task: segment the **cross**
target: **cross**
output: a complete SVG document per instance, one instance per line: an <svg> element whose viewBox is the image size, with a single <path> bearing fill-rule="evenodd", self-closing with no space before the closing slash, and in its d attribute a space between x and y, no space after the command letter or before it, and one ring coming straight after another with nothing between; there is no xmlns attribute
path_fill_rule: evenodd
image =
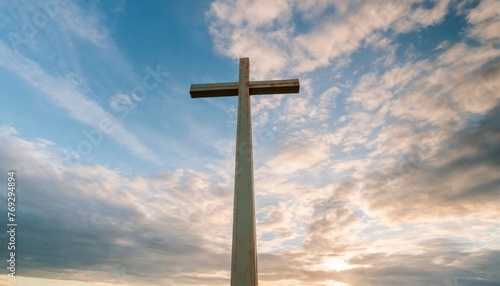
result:
<svg viewBox="0 0 500 286"><path fill-rule="evenodd" d="M235 184L233 218L232 256L231 265L231 286L258 286L256 239L255 201L253 183L252 133L251 128L251 112L250 95L299 93L299 79L263 81L249 81L249 58L240 58L239 67L239 82L233 82L210 84L192 84L190 90L191 97L196 98L230 96L238 95L238 106L236 152L235 173Z"/></svg>

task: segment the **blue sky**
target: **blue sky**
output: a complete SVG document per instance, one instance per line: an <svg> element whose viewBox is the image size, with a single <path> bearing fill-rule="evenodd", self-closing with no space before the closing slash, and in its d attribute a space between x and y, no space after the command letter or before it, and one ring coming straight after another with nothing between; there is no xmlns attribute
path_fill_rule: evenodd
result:
<svg viewBox="0 0 500 286"><path fill-rule="evenodd" d="M471 1L340 1L334 0L276 1L65 1L39 3L31 1L0 1L0 156L1 182L6 185L7 171L16 170L18 185L18 279L0 278L0 285L225 285L229 284L237 97L190 99L189 84L237 81L239 57L250 57L251 80L300 78L301 94L253 96L252 102L255 184L260 285L500 285L497 266L500 262L500 160L499 116L500 112L500 2L493 0ZM6 247L1 248L2 257L7 257Z"/></svg>

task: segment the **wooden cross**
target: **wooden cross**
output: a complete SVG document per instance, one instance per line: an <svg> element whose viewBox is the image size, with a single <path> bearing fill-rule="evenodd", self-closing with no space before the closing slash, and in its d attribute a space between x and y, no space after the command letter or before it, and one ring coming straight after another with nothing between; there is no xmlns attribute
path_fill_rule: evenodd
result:
<svg viewBox="0 0 500 286"><path fill-rule="evenodd" d="M211 84L192 84L190 90L191 97L196 98L230 96L238 95L238 108L235 177L235 185L233 219L232 255L231 268L231 286L253 286L258 285L256 240L255 197L254 199L253 178L252 137L251 126L251 112L250 95L299 93L299 79L264 81L249 81L249 58L240 58L239 69L239 82L234 82Z"/></svg>

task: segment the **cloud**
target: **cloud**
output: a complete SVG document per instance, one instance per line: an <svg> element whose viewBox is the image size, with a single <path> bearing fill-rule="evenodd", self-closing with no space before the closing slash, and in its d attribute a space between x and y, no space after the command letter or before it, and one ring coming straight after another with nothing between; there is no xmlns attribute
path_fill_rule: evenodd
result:
<svg viewBox="0 0 500 286"><path fill-rule="evenodd" d="M438 63L421 63L427 66L425 70L429 71L425 76L415 79L404 95L395 100L391 108L391 113L397 117L421 121L434 124L444 124L448 122L463 123L469 113L483 113L494 107L499 96L495 82L498 75L496 71L498 52L487 46L479 48L467 47L463 44L458 44L442 54Z"/></svg>
<svg viewBox="0 0 500 286"><path fill-rule="evenodd" d="M3 146L0 157L3 163L1 170L6 174L8 168L15 171L19 182L17 191L23 202L17 213L19 220L24 222L23 236L19 236L19 263L23 265L23 276L52 277L54 271L61 273L60 278L90 281L112 282L119 278L128 283L172 283L182 281L202 281L204 276L195 277L191 267L198 264L196 273L213 273L218 271L225 274L219 277L227 277L225 258L230 249L230 210L221 210L220 205L231 205L231 197L216 191L214 183L210 177L198 172L180 169L153 177L125 177L117 171L98 165L67 165L57 147L40 143L40 138L33 142L21 138L15 129L9 126L0 128L0 140ZM116 277L113 272L122 268L126 274ZM68 272L59 272L62 268L76 271L77 276ZM141 277L145 270L149 279ZM32 237L39 238L33 242Z"/></svg>
<svg viewBox="0 0 500 286"><path fill-rule="evenodd" d="M486 42L494 43L498 44L500 40L500 33L498 32L500 29L500 22L497 11L500 9L500 5L497 1L491 0L487 0L485 1L481 1L477 7L471 10L467 16L468 22L473 25L469 31L469 36L480 40Z"/></svg>
<svg viewBox="0 0 500 286"><path fill-rule="evenodd" d="M107 46L111 44L110 39L110 33L105 25L103 20L96 10L89 7L90 8L85 9L77 4L66 0L62 5L53 3L57 10L55 10L58 14L54 18L62 30L67 30L83 39L88 41L95 45L102 46Z"/></svg>
<svg viewBox="0 0 500 286"><path fill-rule="evenodd" d="M471 47L459 42L439 53L436 60L428 59L390 69L381 74L370 73L362 77L347 101L370 111L381 107L377 113L351 112L347 126L336 131L334 143L346 145L350 137L361 143L370 150L369 157L377 160L360 159L368 168L358 170L357 174L363 171L366 175L355 184L355 189L363 188L360 198L372 215L379 215L392 222L450 219L457 218L464 212L472 213L489 220L497 207L493 204L499 186L494 174L498 172L497 167L485 158L496 158L497 136L493 135L494 125L498 112L498 52L490 46ZM390 112L384 115L391 124L378 129L382 125L373 123L383 109ZM386 94L384 98L369 99L372 94ZM340 168L356 161L350 160L346 163L338 162ZM474 138L481 147L470 142L469 136ZM368 141L370 134L375 135L375 139Z"/></svg>
<svg viewBox="0 0 500 286"><path fill-rule="evenodd" d="M252 72L251 76L258 80L265 75L274 76L285 67L287 60L281 49L286 43L287 38L286 31L273 29L274 22L277 25L281 25L285 22L289 21L289 15L290 4L286 1L276 1L271 4L264 1L253 1L248 5L244 2L235 2L219 1L211 4L210 11L206 14L208 19L211 21L209 30L214 38L216 50L232 57L252 57ZM269 31L266 33L260 33L260 30ZM264 59L260 56L268 54ZM228 42L228 35L230 39Z"/></svg>
<svg viewBox="0 0 500 286"><path fill-rule="evenodd" d="M487 220L491 219L498 214L497 200L500 195L500 182L497 177L500 164L497 159L499 150L496 146L500 143L500 137L496 135L498 128L499 106L488 112L476 126L465 127L443 141L414 139L410 139L411 144L406 143L410 148L403 154L403 158L384 168L380 168L363 179L365 189L362 195L363 199L372 210L392 221L414 221L451 219L461 217L464 212L477 215ZM395 146L387 140L388 146ZM398 131L397 135L405 135Z"/></svg>
<svg viewBox="0 0 500 286"><path fill-rule="evenodd" d="M268 167L278 172L284 172L289 174L301 170L308 169L318 164L326 158L328 157L329 150L328 146L324 144L318 145L305 144L300 146L293 146L286 148L281 151L272 159L268 163Z"/></svg>
<svg viewBox="0 0 500 286"><path fill-rule="evenodd" d="M89 126L91 130L80 130L94 134L95 141L99 142L103 135L107 135L135 155L147 161L159 163L157 156L142 142L127 130L117 118L103 109L96 100L102 94L114 93L113 86L118 75L120 81L126 80L133 81L138 80L127 61L123 57L121 51L116 47L105 24L104 15L95 2L81 6L76 3L64 2L48 2L35 5L28 1L22 1L14 5L3 3L3 7L9 17L5 17L6 37L0 44L0 65L37 89L40 94L46 95L52 104L66 111L69 117ZM107 84L96 87L91 85L93 78L84 76L85 72L82 63L88 61L87 54L92 54L92 58L95 75L106 74ZM69 160L77 161L83 156L87 156L98 143L79 150L80 142L88 143L83 137L76 148L77 152L68 151ZM78 46L84 46L88 53L82 53ZM94 55L102 56L103 61L99 61ZM114 67L113 71L109 71L109 66ZM17 27L14 23L20 23Z"/></svg>
<svg viewBox="0 0 500 286"><path fill-rule="evenodd" d="M142 159L158 163L159 161L155 154L137 138L123 127L122 123L111 114L106 111L96 102L86 96L71 80L50 75L41 66L8 47L2 42L0 42L0 66L4 67L18 76L47 96L54 105L67 111L68 116L89 126L113 138L117 143L121 144L134 154ZM104 121L107 127L103 128Z"/></svg>
<svg viewBox="0 0 500 286"><path fill-rule="evenodd" d="M207 15L217 52L229 57L251 56L256 78L280 76L285 73L306 75L300 82L309 88L299 96L258 97L254 102L256 157L255 179L259 245L259 279L263 285L464 285L498 285L497 262L500 258L498 238L500 146L499 125L498 53L491 30L478 31L493 18L484 1L468 13L467 37L479 39L483 45L471 45L468 40L440 44L431 58L395 61L395 36L440 23L448 11L450 2L338 1L279 1L271 3L214 1ZM233 152L220 152L225 159L215 160L202 171L193 167L178 168L150 176L126 176L118 170L98 165L67 165L62 148L44 138L26 139L12 126L0 128L2 172L6 172L5 165L16 170L24 199L19 214L25 224L19 243L24 252L20 258L27 275L68 279L142 285L220 285L229 283L231 241ZM96 126L95 117L109 115L68 80L52 75L26 58L13 53L14 59L8 58L10 51L2 45L0 63L46 93L51 100L74 118L91 126ZM378 54L372 70L361 71L348 82L340 82L338 75L353 51L371 44ZM134 95L111 93L110 108L131 107L138 102ZM95 36L96 28L82 36L75 27L73 34L91 43L98 40ZM136 154L148 154L135 145L133 140L125 145ZM303 27L295 27L292 20L298 18L305 23ZM215 145L232 146L222 139ZM270 136L260 136L262 130L269 131Z"/></svg>
<svg viewBox="0 0 500 286"><path fill-rule="evenodd" d="M127 95L120 93L118 93L114 95L109 99L109 104L112 110L117 111L121 111L124 109L133 109L135 106L135 102L140 102L141 100L142 99L135 94Z"/></svg>
<svg viewBox="0 0 500 286"><path fill-rule="evenodd" d="M379 31L385 32L391 30L396 33L405 33L419 28L437 24L443 20L448 10L449 0L438 1L431 8L421 7L417 1L372 1L364 3L357 2L350 5L336 1L296 2L278 2L259 10L259 17L253 17L253 8L261 6L261 1L252 1L248 3L244 1L230 2L220 0L211 4L211 8L207 15L216 50L220 54L233 58L248 56L254 59L254 75L258 78L278 76L283 73L302 74L328 65L334 61L341 61L362 46L363 42ZM292 17L300 17L310 28L306 31L298 31L292 22ZM333 17L327 17L331 12L330 7L334 8ZM412 9L416 4L418 9Z"/></svg>
<svg viewBox="0 0 500 286"><path fill-rule="evenodd" d="M273 269L262 277L275 283L314 285L328 280L346 283L350 285L399 285L403 283L411 285L497 285L499 277L491 267L477 267L481 263L472 262L475 256L486 265L489 259L497 259L498 244L494 234L498 228L498 199L500 187L498 179L498 116L500 112L498 104L498 50L491 45L475 46L460 42L441 45L435 56L423 60L398 64L362 76L350 94L349 89L341 91L348 94L343 125L338 126L330 136L312 131L296 131L290 116L286 126L287 142L308 142L309 148L301 149L300 145L289 148L280 140L280 149L259 172L262 188L303 203L302 211L307 234L294 236L300 246L286 248L280 253L263 255L267 269ZM413 28L440 23L449 3L444 1L434 5L434 15L416 16L412 23ZM305 116L310 106L318 106L311 97L286 100L287 113ZM327 260L330 256L345 260L347 264L361 266L338 273L318 267L318 262ZM279 229L286 213L294 213L286 204L276 203L269 210L269 222ZM312 175L306 180L300 175L316 173L318 164L348 175L336 182L330 172ZM329 153L338 148L347 152L355 150L345 157L339 152ZM268 201L273 194L267 190L263 200ZM473 249L478 244L485 248Z"/></svg>

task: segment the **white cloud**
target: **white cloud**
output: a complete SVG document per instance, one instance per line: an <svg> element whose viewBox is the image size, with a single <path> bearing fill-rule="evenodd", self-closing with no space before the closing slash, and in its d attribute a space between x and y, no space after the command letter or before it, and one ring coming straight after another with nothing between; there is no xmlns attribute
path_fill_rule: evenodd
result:
<svg viewBox="0 0 500 286"><path fill-rule="evenodd" d="M391 108L391 114L397 117L422 121L428 123L441 125L450 123L461 124L467 117L467 113L483 113L494 107L499 96L497 83L498 75L494 63L490 64L489 61L500 55L499 51L489 46L474 48L460 43L443 52L439 57L437 62L422 61L418 64L421 70L427 71L424 76L420 76L413 80L406 90L394 102Z"/></svg>
<svg viewBox="0 0 500 286"><path fill-rule="evenodd" d="M402 285L451 284L452 277L460 277L462 285L495 280L499 244L495 233L498 229L498 135L495 131L499 110L493 110L499 101L497 51L490 43L476 48L463 43L440 45L436 57L395 66L393 58L382 63L387 69L365 74L350 92L350 84L333 86L329 69L317 77L325 91L319 94L312 79L301 83L312 88L297 96L259 97L254 99L255 133L275 123L281 127L271 140L259 145L255 176L257 202L259 246L259 273L262 284L285 285L322 285L327 281L349 285ZM153 176L128 177L104 166L67 166L54 150L58 146L43 138L23 140L14 128L8 126L0 129L3 137L1 159L25 174L26 193L38 192L25 201L25 210L32 210L50 222L46 235L36 235L43 240L56 233L61 237L52 251L57 251L69 241L76 256L67 263L81 263L81 257L92 257L96 271L106 272L118 260L126 267L130 284L227 284L229 275L232 204L233 152L221 152L225 159L205 166L211 173L185 167ZM393 39L385 35L386 31L404 32L439 23L448 9L449 1L436 1L433 9L410 10L411 5L424 5L420 2L377 1L369 3L319 0L294 2L214 2L208 15L218 52L231 57L251 55L256 78L281 75L289 65L297 73L312 71L322 66L338 70L341 66L333 62L368 43L394 57ZM108 114L66 81L47 74L27 59L19 57L12 60L0 45L0 62L47 93L52 100L76 119L95 127L94 117ZM139 100L126 94L115 94L109 101L111 108L130 107ZM311 30L298 33L290 23L291 15L299 16ZM360 267L338 271L322 262L329 260ZM76 265L81 280L93 280L97 275ZM83 241L78 240L96 235L107 251ZM470 12L469 22L480 23L491 17ZM339 122L327 122L334 107L341 113ZM233 141L220 140L215 144L226 151ZM480 3L477 12L489 14ZM325 11L335 11L334 17L323 15ZM86 36L92 42L94 31ZM65 236L76 231L80 236ZM285 112L272 114L281 107ZM319 119L321 124L308 124Z"/></svg>
<svg viewBox="0 0 500 286"><path fill-rule="evenodd" d="M294 146L288 147L282 150L272 159L268 163L269 168L278 172L284 172L290 174L296 171L308 169L318 164L327 158L330 150L330 148L324 144L318 143L316 144L310 144L299 146Z"/></svg>
<svg viewBox="0 0 500 286"><path fill-rule="evenodd" d="M18 179L23 180L17 191L23 192L23 208L18 210L19 215L26 215L25 240L20 238L19 243L25 245L24 252L27 258L24 275L40 277L53 277L50 271L56 271L59 259L65 259L63 248L70 247L78 259L68 260L65 267L77 270L63 275L67 279L107 282L114 278L108 270L116 265L117 259L128 275L122 278L128 283L144 285L135 272L138 265L150 272L152 281L162 281L166 276L154 275L157 262L164 267L174 261L181 266L181 255L185 258L184 271L174 267L162 271L189 276L188 267L196 264L205 265L207 261L214 260L206 272L225 271L225 264L220 262L222 255L230 252L231 207L232 196L226 194L227 190L218 190L211 176L192 170L179 169L152 177L128 177L115 170L99 165L68 165L62 156L42 143L46 139L37 139L33 142L22 138L11 126L1 126L0 139L3 147L0 156L3 163L2 171L15 170ZM80 262L88 259L95 262L82 269ZM103 253L100 247L95 247L99 243L107 248ZM38 236L37 242L27 241L34 236ZM139 253L143 253L140 258L131 259ZM38 269L40 262L44 265L43 270ZM49 245L40 249L39 243ZM86 270L95 273L88 277ZM200 267L198 273L204 273Z"/></svg>
<svg viewBox="0 0 500 286"><path fill-rule="evenodd" d="M64 3L59 3L53 6L57 8L54 18L62 30L67 30L83 39L88 41L97 46L107 46L112 45L110 38L110 33L107 28L103 23L103 21L95 9L89 8L85 9L76 3L69 1L64 1Z"/></svg>
<svg viewBox="0 0 500 286"><path fill-rule="evenodd" d="M96 102L89 98L83 93L69 80L53 76L49 74L38 64L7 47L3 42L0 42L0 65L14 73L48 97L54 105L67 111L68 116L106 134L125 147L135 155L145 160L156 162L160 162L155 154L134 135L125 129L120 121L111 114L107 112ZM106 128L101 127L103 121L107 121L110 127Z"/></svg>
<svg viewBox="0 0 500 286"><path fill-rule="evenodd" d="M248 25L252 27L258 27L272 24L275 21L280 18L284 14L291 13L290 8L291 8L288 1L284 0L273 1L271 2L264 0L256 0L251 2L245 9L245 16L239 20L242 21L248 21Z"/></svg>
<svg viewBox="0 0 500 286"><path fill-rule="evenodd" d="M420 7L414 10L410 10L410 6L406 7L406 18L396 24L396 29L400 32L407 32L419 27L425 27L437 24L443 20L448 11L448 6L451 0L442 0L433 2L434 7L430 9Z"/></svg>
<svg viewBox="0 0 500 286"><path fill-rule="evenodd" d="M124 109L131 109L135 107L135 102L140 102L141 100L142 99L135 94L128 95L120 93L118 93L114 95L109 99L109 104L112 110L116 111L120 111Z"/></svg>
<svg viewBox="0 0 500 286"><path fill-rule="evenodd" d="M286 30L281 30L273 29L273 22L280 26L289 21L290 14L286 12L290 9L288 1L275 1L271 4L264 1L253 1L250 3L240 1L238 2L215 2L211 4L211 9L207 14L208 18L213 20L210 25L210 32L214 38L216 49L220 52L233 58L248 57L252 58L251 65L252 72L250 76L257 80L261 80L265 77L275 77L285 67L287 60L286 54L282 53L282 48L286 47L288 38ZM265 29L265 33L258 32Z"/></svg>
<svg viewBox="0 0 500 286"><path fill-rule="evenodd" d="M493 0L485 0L480 2L478 6L470 11L467 17L468 22L473 25L469 32L469 36L473 37L485 42L489 42L498 44L500 41L500 17L498 12L500 9L500 2Z"/></svg>
<svg viewBox="0 0 500 286"><path fill-rule="evenodd" d="M318 110L317 115L318 119L322 120L326 120L331 117L332 113L332 110L336 108L336 101L337 97L341 92L341 90L337 87L335 86L328 89L319 96L318 101L315 108L313 109ZM312 116L315 117L317 116Z"/></svg>
<svg viewBox="0 0 500 286"><path fill-rule="evenodd" d="M500 33L498 32L500 29L500 21L489 21L487 22L481 23L476 25L471 31L471 36L475 37L484 41L490 41L494 43L499 43L500 39Z"/></svg>
<svg viewBox="0 0 500 286"><path fill-rule="evenodd" d="M412 5L419 1L371 1L350 6L340 2L319 1L315 2L277 2L270 6L266 2L266 7L259 10L259 17L251 17L255 7L260 7L262 2L258 1L247 2L243 1L231 2L221 0L212 3L210 11L207 13L210 24L210 32L213 37L217 52L232 58L247 56L253 57L256 78L274 77L283 73L301 74L329 65L333 60L342 61L361 46L364 40L369 40L376 31L386 31L392 28L398 33L410 31L417 28L436 24L443 20L448 8L449 0L438 1L431 9L421 8L411 10ZM292 23L292 9L296 9L299 17L312 24L310 30L298 33ZM331 6L335 7L335 17L321 17ZM375 45L388 45L376 40Z"/></svg>

